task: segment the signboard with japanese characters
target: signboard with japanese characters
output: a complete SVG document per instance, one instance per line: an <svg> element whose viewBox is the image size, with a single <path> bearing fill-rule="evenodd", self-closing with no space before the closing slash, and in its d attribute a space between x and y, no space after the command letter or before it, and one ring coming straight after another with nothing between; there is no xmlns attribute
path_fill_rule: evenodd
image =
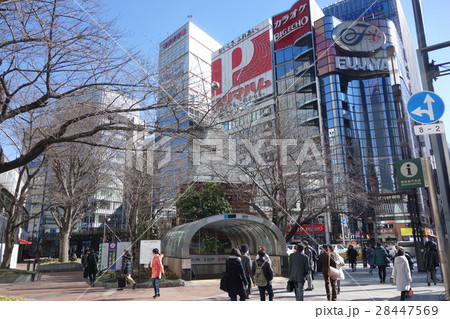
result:
<svg viewBox="0 0 450 319"><path fill-rule="evenodd" d="M294 41L311 30L311 26L309 4L309 0L300 0L292 6L290 10L284 12L273 17L274 46L276 50L280 49L289 45L292 45Z"/></svg>
<svg viewBox="0 0 450 319"><path fill-rule="evenodd" d="M212 81L218 83L218 89L211 92L216 110L224 106L238 107L274 93L271 50L272 28L269 18L232 41L226 44L212 55Z"/></svg>

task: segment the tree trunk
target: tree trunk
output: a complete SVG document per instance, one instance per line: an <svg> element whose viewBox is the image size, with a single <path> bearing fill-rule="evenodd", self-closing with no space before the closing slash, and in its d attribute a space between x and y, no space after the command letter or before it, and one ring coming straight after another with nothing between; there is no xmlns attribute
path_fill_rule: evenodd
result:
<svg viewBox="0 0 450 319"><path fill-rule="evenodd" d="M59 240L59 262L66 262L68 261L69 249L70 231L62 229L60 229Z"/></svg>
<svg viewBox="0 0 450 319"><path fill-rule="evenodd" d="M4 251L2 261L0 267L2 269L9 269L10 267L14 245L15 239L17 236L17 232L18 232L17 228L13 227L13 226L9 219L5 230L5 234Z"/></svg>

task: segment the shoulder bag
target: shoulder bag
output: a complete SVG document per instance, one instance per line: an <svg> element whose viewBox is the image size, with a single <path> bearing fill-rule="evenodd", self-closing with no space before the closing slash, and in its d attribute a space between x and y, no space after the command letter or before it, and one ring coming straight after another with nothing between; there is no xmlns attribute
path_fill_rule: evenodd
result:
<svg viewBox="0 0 450 319"><path fill-rule="evenodd" d="M328 276L333 279L340 279L340 274L339 270L334 267L333 268L330 264L330 254L328 254L329 258L329 265Z"/></svg>
<svg viewBox="0 0 450 319"><path fill-rule="evenodd" d="M229 290L228 277L227 271L223 272L222 277L220 281L220 289L226 292L230 291Z"/></svg>

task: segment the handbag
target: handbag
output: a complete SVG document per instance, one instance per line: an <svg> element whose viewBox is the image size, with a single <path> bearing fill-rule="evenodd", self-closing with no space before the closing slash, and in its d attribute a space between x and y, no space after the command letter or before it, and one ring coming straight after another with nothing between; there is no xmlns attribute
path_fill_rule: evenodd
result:
<svg viewBox="0 0 450 319"><path fill-rule="evenodd" d="M220 281L220 289L226 292L230 291L229 290L228 275L226 271L224 273L223 271L222 277Z"/></svg>
<svg viewBox="0 0 450 319"><path fill-rule="evenodd" d="M333 268L330 264L330 254L329 257L329 265L328 276L333 279L340 279L340 274L339 270L334 267Z"/></svg>
<svg viewBox="0 0 450 319"><path fill-rule="evenodd" d="M287 282L287 286L286 288L287 292L291 292L294 291L295 287L295 285L293 281L292 280L288 280Z"/></svg>
<svg viewBox="0 0 450 319"><path fill-rule="evenodd" d="M413 290L411 286L406 296L408 298L412 298L413 292Z"/></svg>

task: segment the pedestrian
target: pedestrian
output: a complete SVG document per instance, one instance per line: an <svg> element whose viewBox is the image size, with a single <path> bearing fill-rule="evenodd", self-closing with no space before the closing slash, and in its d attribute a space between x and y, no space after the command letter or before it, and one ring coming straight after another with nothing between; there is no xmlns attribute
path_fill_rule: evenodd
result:
<svg viewBox="0 0 450 319"><path fill-rule="evenodd" d="M303 242L303 248L304 246L303 252L307 257L308 255L309 265L309 270L307 275L306 278L308 286L305 290L306 291L312 291L314 288L312 282L314 279L314 272L316 268L316 265L318 256L316 251L313 247L309 246L309 242L305 239Z"/></svg>
<svg viewBox="0 0 450 319"><path fill-rule="evenodd" d="M264 250L258 250L258 259L253 262L252 269L252 278L254 278L253 282L257 285L260 295L260 301L265 301L265 296L267 291L269 297L269 301L273 301L274 295L272 285L273 274L273 270L270 263L264 258L266 254Z"/></svg>
<svg viewBox="0 0 450 319"><path fill-rule="evenodd" d="M349 247L346 253L349 264L349 266L352 270L354 273L356 270L357 258L359 255L358 251L352 246L354 245L349 245Z"/></svg>
<svg viewBox="0 0 450 319"><path fill-rule="evenodd" d="M323 276L325 283L325 287L328 301L337 301L336 279L329 277L329 267L331 266L336 268L336 262L331 258L330 253L330 245L324 244L323 247L323 252L319 255L318 260L318 266L322 271ZM331 285L331 290L330 288Z"/></svg>
<svg viewBox="0 0 450 319"><path fill-rule="evenodd" d="M436 272L436 268L439 267L439 260L435 245L436 244L432 243L427 247L425 254L424 255L424 266L427 272L427 283L429 287L431 283L431 280L433 280L435 286L437 283Z"/></svg>
<svg viewBox="0 0 450 319"><path fill-rule="evenodd" d="M270 258L267 252L267 250L265 246L261 245L258 246L258 251L261 250L262 250L265 252L265 256L264 259L269 262L272 267L272 263ZM256 256L255 260L258 259L258 256Z"/></svg>
<svg viewBox="0 0 450 319"><path fill-rule="evenodd" d="M249 253L249 246L246 244L242 244L240 249L242 255L241 260L247 282L248 283L245 290L246 292L246 299L249 299L250 297L252 286L252 282L254 285L254 279L252 271L252 262Z"/></svg>
<svg viewBox="0 0 450 319"><path fill-rule="evenodd" d="M86 248L85 252L82 257L83 273L83 278L85 278L85 279L89 277L89 274L87 260L88 255L87 250Z"/></svg>
<svg viewBox="0 0 450 319"><path fill-rule="evenodd" d="M241 302L246 300L246 294L245 289L248 283L245 276L241 260L241 254L239 248L236 247L231 250L229 258L226 261L226 271L228 275L228 294L231 301L237 301L238 294Z"/></svg>
<svg viewBox="0 0 450 319"><path fill-rule="evenodd" d="M297 301L303 301L305 277L307 276L310 269L310 263L309 259L307 255L303 253L304 248L302 244L297 244L296 248L296 252L291 254L289 257L288 272L289 280L293 281L295 289L295 295Z"/></svg>
<svg viewBox="0 0 450 319"><path fill-rule="evenodd" d="M334 250L335 247L332 245L330 245L330 251L331 259L333 259L336 263L336 268L339 270L340 274L340 278L336 280L337 290L337 294L340 294L340 286L341 280L345 279L345 275L342 268L345 264L344 259L336 252Z"/></svg>
<svg viewBox="0 0 450 319"><path fill-rule="evenodd" d="M404 248L400 246L396 246L395 248L396 254L394 257L394 261L398 254L399 249L403 249L404 253L404 255L406 258L408 262L410 269L411 272L413 272L414 268L414 263L410 255L404 251Z"/></svg>
<svg viewBox="0 0 450 319"><path fill-rule="evenodd" d="M386 275L386 268L388 264L389 256L388 252L381 246L381 242L380 244L378 241L377 246L374 250L374 263L378 268L380 283L385 283Z"/></svg>
<svg viewBox="0 0 450 319"><path fill-rule="evenodd" d="M87 249L86 254L87 254L86 259L86 265L91 287L95 287L96 276L98 269L97 270L98 259L97 255L89 249Z"/></svg>
<svg viewBox="0 0 450 319"><path fill-rule="evenodd" d="M373 269L377 268L376 267L374 261L374 247L371 243L367 251L367 261L369 265L370 269L369 270L369 274L372 275L373 275Z"/></svg>
<svg viewBox="0 0 450 319"><path fill-rule="evenodd" d="M132 260L133 258L130 252L126 249L124 249L124 252L122 256L122 261L121 276L125 277L127 281L131 286L132 284L133 291L136 287L136 283L131 277L133 269L133 262Z"/></svg>
<svg viewBox="0 0 450 319"><path fill-rule="evenodd" d="M396 285L397 291L401 291L400 301L406 301L406 296L411 286L412 279L411 274L410 268L403 249L398 249L397 256L394 260L392 276L393 281Z"/></svg>
<svg viewBox="0 0 450 319"><path fill-rule="evenodd" d="M366 244L364 244L362 250L362 254L363 268L367 268L368 263L367 258L367 251L368 249Z"/></svg>
<svg viewBox="0 0 450 319"><path fill-rule="evenodd" d="M164 273L164 267L162 261L164 255L160 253L158 248L156 248L152 251L153 255L153 259L151 265L152 273L151 278L152 276L152 283L155 293L156 294L152 297L155 298L160 297L159 281Z"/></svg>

